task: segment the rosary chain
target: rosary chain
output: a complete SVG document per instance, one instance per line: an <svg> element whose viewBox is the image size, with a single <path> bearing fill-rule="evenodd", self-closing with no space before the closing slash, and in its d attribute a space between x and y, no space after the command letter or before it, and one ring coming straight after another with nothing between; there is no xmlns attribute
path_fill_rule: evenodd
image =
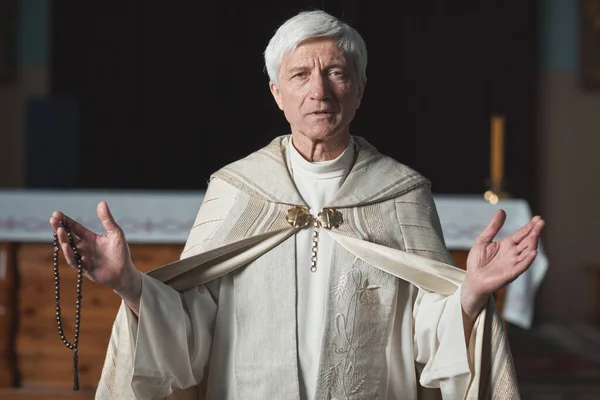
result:
<svg viewBox="0 0 600 400"><path fill-rule="evenodd" d="M54 271L55 291L56 313L56 317L59 335L63 344L77 355L80 329L81 315L82 284L83 276L82 260L74 241L70 228L67 224L61 221L61 225L65 230L68 236L69 244L75 255L77 266L76 268L78 272L77 281L76 300L75 329L73 343L69 342L64 333L63 328L60 303L60 287L59 266L58 253L59 249L58 236L55 231L53 238L54 251L53 260Z"/></svg>

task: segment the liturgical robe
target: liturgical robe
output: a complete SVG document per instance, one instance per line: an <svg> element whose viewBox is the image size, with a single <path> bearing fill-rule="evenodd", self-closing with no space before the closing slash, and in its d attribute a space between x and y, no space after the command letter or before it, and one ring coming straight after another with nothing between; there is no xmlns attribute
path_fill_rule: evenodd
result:
<svg viewBox="0 0 600 400"><path fill-rule="evenodd" d="M290 344L297 358L297 388L290 391L302 399L349 398L416 399L418 379L414 362L421 367L420 381L423 386L440 388L444 399L477 398L468 396L478 358L474 350L478 321L469 344L465 343L460 302L460 285L451 293L437 293L394 278L388 310L389 320L384 323L382 361L357 374L361 361L351 362L360 347L369 351L369 340L377 326L366 324L367 333L353 343L354 325L360 324L359 313L350 309L367 303L366 319L375 318L380 314L369 316L381 288L374 281L362 280L361 266L335 273L334 263L339 262L335 248L336 234L325 229L318 229L318 238L316 271L310 271L314 233L312 228L298 230L293 237L292 253L283 256L293 259L295 292L287 295L292 296L295 345ZM235 273L228 273L201 285L178 291L148 274L143 274L142 294L139 320L126 311L131 368L130 395L142 399L164 398L179 389L197 385L203 380L207 399L228 399L247 398L248 385L262 385L236 373L236 348L243 336L254 334L240 329L246 319L240 316L239 291L236 296ZM342 192L346 178L365 162L358 156L363 149L381 157L364 139L351 140L347 150L335 160L319 163L309 163L295 150L288 135L274 140L270 147L276 158L278 153L300 199L314 217ZM214 174L182 255L182 260L205 252L235 209L237 201L248 194L232 170ZM398 219L395 223L407 227L402 233L404 249L451 265L452 258L443 245L443 238L429 189L415 172L404 167L397 179L420 183L393 204L403 203L424 208L428 217L423 221ZM356 301L348 303L347 312L331 312L327 307L340 283L351 279L356 282ZM110 348L96 398L110 398L115 392L111 384ZM334 366L343 365L342 372L323 364L323 348L326 343L345 355ZM410 235L434 236L434 248L418 248L419 239L411 241ZM340 324L348 346L326 340L335 329L340 335ZM363 217L354 219L362 222L367 241L369 234L368 209L362 209ZM274 295L257 286L249 298ZM268 224L271 211L257 212L265 218L253 224ZM354 265L359 257L351 254L344 261ZM253 313L265 315L277 310L255 309ZM384 244L393 247L401 247L391 239ZM378 387L367 390L363 387L373 383ZM353 220L349 213L357 211L349 210L344 219ZM256 351L270 351L267 342L264 348ZM116 323L111 344L115 342ZM345 328L352 320L353 329ZM260 375L260 361L255 372ZM376 374L376 379L366 378Z"/></svg>

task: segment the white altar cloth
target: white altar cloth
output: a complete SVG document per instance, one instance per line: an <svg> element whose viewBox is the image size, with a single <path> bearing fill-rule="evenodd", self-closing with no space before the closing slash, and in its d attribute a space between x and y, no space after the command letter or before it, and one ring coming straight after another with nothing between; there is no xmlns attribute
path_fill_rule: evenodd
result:
<svg viewBox="0 0 600 400"><path fill-rule="evenodd" d="M483 196L447 195L436 195L435 199L447 247L451 249L469 250L480 232L486 227L495 211L499 209L505 209L507 217L505 223L498 235L498 239L511 234L527 223L533 216L527 201L520 199L502 199L495 206L484 200ZM504 320L526 329L530 328L533 322L535 296L548 268L548 260L541 243L539 243L537 256L530 268L507 287L502 314Z"/></svg>
<svg viewBox="0 0 600 400"><path fill-rule="evenodd" d="M96 232L104 232L96 214L96 206L99 201L106 201L130 243L163 243L184 244L195 218L203 197L204 191L158 191L92 190L38 190L2 189L0 193L0 241L11 242L52 242L52 233L48 220L53 210L60 210ZM502 207L508 215L505 224L499 234L499 238L511 233L528 222L532 215L528 203L520 199L505 199L492 206L481 196L469 195L434 195L448 249L469 250L477 236L485 227L496 210ZM534 301L536 293L548 269L548 260L540 244L538 255L531 268L508 286L502 315L506 321L527 329L531 327L534 315Z"/></svg>

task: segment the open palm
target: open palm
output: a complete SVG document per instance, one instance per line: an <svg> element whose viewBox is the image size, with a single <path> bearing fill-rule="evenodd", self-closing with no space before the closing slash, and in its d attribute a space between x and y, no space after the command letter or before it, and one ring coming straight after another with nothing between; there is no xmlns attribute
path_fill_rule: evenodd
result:
<svg viewBox="0 0 600 400"><path fill-rule="evenodd" d="M528 223L513 234L498 241L493 241L503 225L507 216L503 210L498 210L494 215L488 225L478 237L467 258L467 268L465 282L472 291L478 295L483 295L492 293L513 281L527 269L536 257L539 237L545 222L538 216L532 218Z"/></svg>
<svg viewBox="0 0 600 400"><path fill-rule="evenodd" d="M50 218L50 224L58 236L60 246L68 263L75 268L77 264L75 255L69 243L67 232L62 226L61 221L65 222L70 227L74 243L81 257L85 276L96 283L108 286L115 289L121 286L128 272L135 268L131 260L129 248L122 230L117 224L111 214L106 202L100 202L97 207L97 213L100 220L107 233L103 235L95 233L59 211L55 211Z"/></svg>

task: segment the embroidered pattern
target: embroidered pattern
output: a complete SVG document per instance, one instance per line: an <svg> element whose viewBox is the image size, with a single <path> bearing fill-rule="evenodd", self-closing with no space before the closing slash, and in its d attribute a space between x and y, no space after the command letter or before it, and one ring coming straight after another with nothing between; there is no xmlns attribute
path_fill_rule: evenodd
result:
<svg viewBox="0 0 600 400"><path fill-rule="evenodd" d="M353 268L338 279L332 286L331 298L338 311L335 315L334 323L335 329L332 333L335 338L332 344L334 353L339 356L337 362L329 367L323 374L321 378L328 399L348 399L360 393L361 389L366 385L371 371L362 369L359 361L365 359L365 354L359 354L361 350L368 349L380 325L377 315L377 311L380 301L377 291L380 287L363 276L363 272L357 268Z"/></svg>

